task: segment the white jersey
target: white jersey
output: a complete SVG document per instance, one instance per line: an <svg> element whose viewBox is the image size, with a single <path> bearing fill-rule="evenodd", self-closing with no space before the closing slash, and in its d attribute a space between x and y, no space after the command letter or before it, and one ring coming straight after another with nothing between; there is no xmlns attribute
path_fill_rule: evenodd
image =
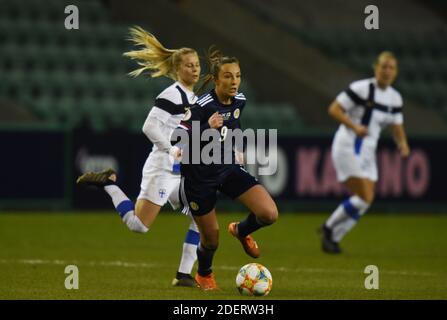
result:
<svg viewBox="0 0 447 320"><path fill-rule="evenodd" d="M176 82L168 87L157 96L153 106L149 113L148 118L152 117L164 124L159 127L159 133L168 140L169 140L173 132L178 126L181 121L184 117L187 108L192 105L197 101L197 97L193 92L186 88L180 82ZM154 143L152 150L146 163L157 168L173 171L174 165L174 160L173 156L169 155L168 150L162 150Z"/></svg>
<svg viewBox="0 0 447 320"><path fill-rule="evenodd" d="M398 125L403 123L402 107L403 104L401 94L389 85L385 90L378 87L377 82L375 78L370 78L353 82L348 89L339 94L336 98L336 100L346 112L349 117L354 123L365 125L368 129L368 135L363 138L357 137L354 131L342 124L339 127L335 135L332 146L332 156L337 175L338 181L344 181L350 177L356 177L367 178L373 181L377 181L378 173L377 174L376 151L379 137L382 129L389 125L394 124Z"/></svg>
<svg viewBox="0 0 447 320"><path fill-rule="evenodd" d="M351 148L367 148L371 151L375 151L380 135L382 129L391 124L403 124L402 108L403 104L402 98L399 92L389 85L385 90L379 87L375 78L370 78L353 82L348 89L342 92L336 97L336 101L343 107L352 121L357 124L362 124L368 127L368 135L362 139L361 146L355 145L356 141L356 135L352 130L341 124L335 135L334 141L339 144ZM364 118L369 116L367 115L370 111L369 119ZM370 92L372 87L373 94Z"/></svg>

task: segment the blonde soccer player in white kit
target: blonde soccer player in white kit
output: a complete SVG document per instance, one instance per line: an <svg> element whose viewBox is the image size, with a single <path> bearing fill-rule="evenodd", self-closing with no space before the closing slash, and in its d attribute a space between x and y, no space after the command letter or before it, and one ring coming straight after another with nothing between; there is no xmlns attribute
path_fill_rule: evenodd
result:
<svg viewBox="0 0 447 320"><path fill-rule="evenodd" d="M374 199L375 184L378 178L376 155L377 144L382 129L391 125L393 137L402 156L407 157L410 152L403 124L403 116L402 112L403 102L400 93L391 86L397 75L397 60L393 53L385 51L378 56L374 64L374 77L353 82L348 89L339 94L329 108L329 113L340 125L334 137L332 145L332 158L338 181L342 182L349 190L352 196L341 203L321 227L322 239L322 248L324 252L337 254L341 252L339 243L342 239L355 225L361 216L367 211Z"/></svg>
<svg viewBox="0 0 447 320"><path fill-rule="evenodd" d="M78 178L78 184L92 185L103 188L110 196L115 207L123 221L131 231L139 233L146 233L154 222L162 206L169 202L174 209L179 208L180 203L178 194L180 182L179 162L181 155L180 149L176 146L172 146L170 140L172 133L178 126L188 108L196 102L197 98L193 91L194 86L199 80L201 68L197 52L192 48L167 49L151 34L139 27L130 28L131 34L131 40L136 44L143 47L139 50L126 52L125 55L137 61L142 67L129 74L136 77L146 71L150 71L152 77L166 76L176 81L160 93L157 97L143 125L143 132L153 144L153 148L146 161L142 171L141 189L135 205L120 188L116 183L116 173L110 169L100 172L89 172ZM191 275L192 268L197 258L196 251L200 236L196 225L191 216L191 222L184 242L181 261L175 278L172 284L176 286L197 286ZM221 125L219 117L214 116L209 119L210 128L215 128Z"/></svg>

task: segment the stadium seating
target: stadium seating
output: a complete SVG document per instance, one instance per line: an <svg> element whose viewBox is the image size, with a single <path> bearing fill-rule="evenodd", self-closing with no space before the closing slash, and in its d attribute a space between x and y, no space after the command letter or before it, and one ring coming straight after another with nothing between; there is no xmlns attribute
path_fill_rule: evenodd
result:
<svg viewBox="0 0 447 320"><path fill-rule="evenodd" d="M102 1L79 0L70 2L78 6L80 13L80 30L65 30L64 25L64 3L56 0L42 2L37 0L0 0L0 40L2 44L0 55L0 95L17 101L31 110L41 121L52 124L60 124L72 128L86 124L96 130L116 128L139 131L146 117L151 103L157 94L170 83L170 79L159 79L155 81L142 77L134 79L125 75L136 65L121 54L130 49L131 45L127 40L127 25L113 24ZM296 130L298 121L291 121L296 115L289 105L264 105L258 108L252 97L256 95L244 79L243 91L250 99L250 109L257 110L243 117L251 117L246 123L256 127L284 127L293 122L289 129Z"/></svg>
<svg viewBox="0 0 447 320"><path fill-rule="evenodd" d="M377 54L383 50L391 50L397 54L400 64L400 75L396 85L402 92L404 96L414 98L427 107L438 108L441 112L447 105L447 92L441 88L447 83L447 71L445 57L447 53L447 38L445 34L440 35L411 33L407 35L387 34L386 38L382 33L370 35L365 39L365 33L343 32L344 36L335 38L335 34L328 31L322 31L306 34L305 40L313 44L329 55L333 56L366 75L370 74L371 64Z"/></svg>
<svg viewBox="0 0 447 320"><path fill-rule="evenodd" d="M445 21L419 3L415 2L411 3L405 2L405 16L401 15L396 19L399 14L398 9L402 7L403 2L385 2L381 4L381 8L388 13L381 16L381 24L387 27L383 30L366 31L359 24L358 10L369 3L365 1L343 2L343 9L320 11L318 7L337 6L341 2L320 0L302 3L291 0L286 0L278 2L266 1L261 4L255 0L240 0L240 3L263 19L272 23L284 31L294 35L307 45L317 48L330 58L340 62L357 71L365 77L371 76L371 65L377 55L384 50L391 50L398 56L400 73L395 86L401 90L404 98L413 99L425 108L432 108L437 111L447 119L447 92L446 88L447 81L447 29Z"/></svg>

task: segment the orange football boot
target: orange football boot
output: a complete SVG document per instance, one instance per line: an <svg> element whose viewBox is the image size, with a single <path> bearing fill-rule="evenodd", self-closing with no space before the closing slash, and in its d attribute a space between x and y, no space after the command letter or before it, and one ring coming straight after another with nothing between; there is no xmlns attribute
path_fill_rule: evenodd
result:
<svg viewBox="0 0 447 320"><path fill-rule="evenodd" d="M245 251L250 257L254 258L258 258L260 255L260 251L258 246L256 242L251 235L247 235L246 237L242 237L238 235L237 228L238 223L234 222L233 222L229 224L228 228L228 232L235 237L240 241Z"/></svg>
<svg viewBox="0 0 447 320"><path fill-rule="evenodd" d="M201 289L205 291L214 291L219 290L219 289L215 280L214 275L215 274L211 273L210 274L206 276L202 276L197 273L196 272L195 279L195 280Z"/></svg>

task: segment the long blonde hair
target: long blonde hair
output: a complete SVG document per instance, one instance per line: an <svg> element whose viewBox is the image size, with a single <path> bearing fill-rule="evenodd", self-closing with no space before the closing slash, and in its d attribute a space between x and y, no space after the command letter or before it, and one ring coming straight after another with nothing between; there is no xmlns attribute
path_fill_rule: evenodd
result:
<svg viewBox="0 0 447 320"><path fill-rule="evenodd" d="M130 76L137 77L145 71L149 71L152 78L155 77L165 76L174 80L178 80L176 72L181 60L182 56L188 54L197 54L197 52L193 49L185 47L178 49L167 49L158 41L154 35L148 32L139 26L136 26L129 29L130 35L129 40L133 42L136 46L141 46L142 49L125 52L123 55L137 61L137 62L141 67L129 73Z"/></svg>

